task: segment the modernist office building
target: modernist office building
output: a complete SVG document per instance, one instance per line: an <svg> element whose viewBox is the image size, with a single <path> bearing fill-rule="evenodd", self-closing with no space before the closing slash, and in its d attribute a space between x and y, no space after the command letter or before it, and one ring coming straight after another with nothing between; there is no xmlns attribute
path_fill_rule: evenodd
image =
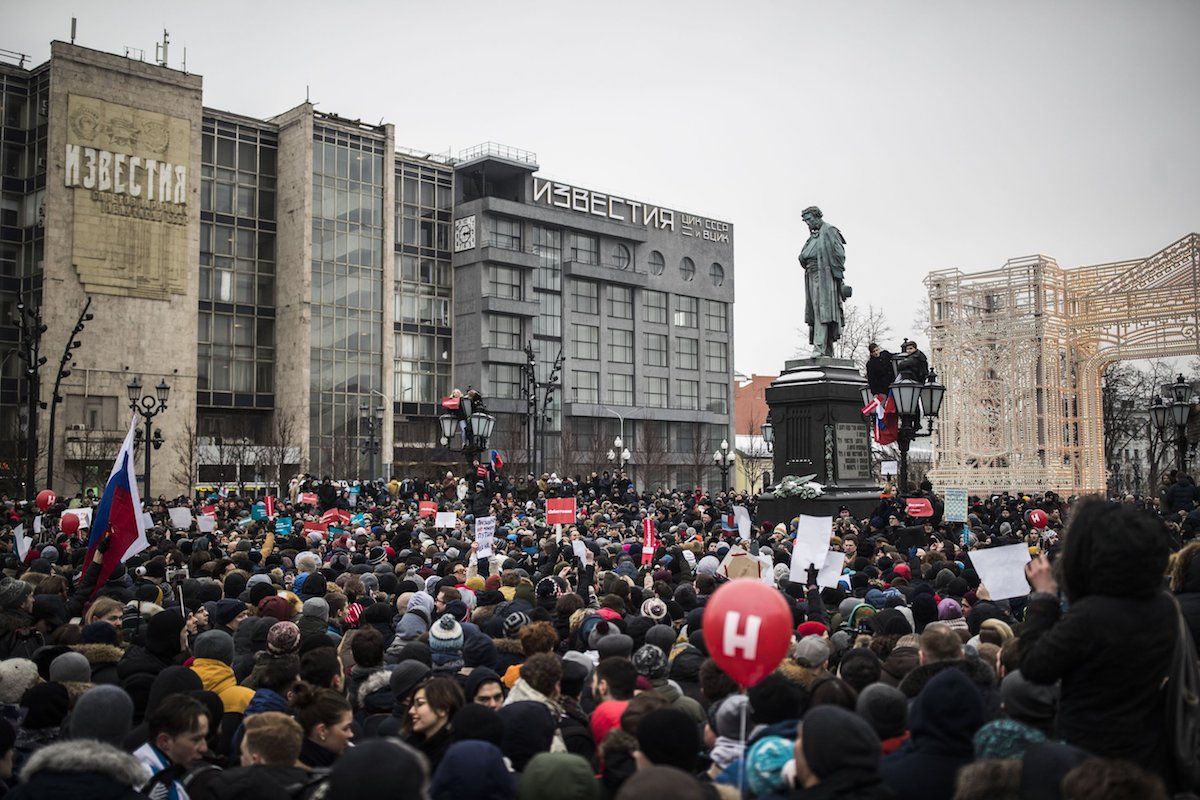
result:
<svg viewBox="0 0 1200 800"><path fill-rule="evenodd" d="M460 468L460 459L438 443L438 402L453 386L481 388L500 419L493 443L520 462L524 432L516 378L524 342L532 342L546 367L561 347L566 363L542 444L545 462L579 470L600 466L622 422L635 469L658 483L711 482L711 447L729 432L733 229L726 223L541 179L531 155L488 146L457 159L424 155L397 146L392 125L365 125L303 105L264 121L204 107L200 76L56 41L46 64L0 63L0 338L7 353L0 365L0 478L19 479L28 382L10 349L19 343L11 312L23 299L43 315L41 398L50 399L58 358L87 296L94 312L62 385L55 429L55 489L72 491L101 482L129 419L126 384L136 375L147 388L164 379L171 387L167 410L155 419L166 445L153 453L154 494L220 482L264 483L299 469L350 477ZM49 408L38 414L39 439L48 441Z"/></svg>

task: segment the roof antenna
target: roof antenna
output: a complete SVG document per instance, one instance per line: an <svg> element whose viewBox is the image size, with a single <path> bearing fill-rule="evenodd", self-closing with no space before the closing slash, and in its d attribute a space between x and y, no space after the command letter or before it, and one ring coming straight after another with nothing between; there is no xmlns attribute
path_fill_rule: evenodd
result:
<svg viewBox="0 0 1200 800"><path fill-rule="evenodd" d="M71 26L70 43L74 46L76 38L77 22L77 17L71 17Z"/></svg>
<svg viewBox="0 0 1200 800"><path fill-rule="evenodd" d="M183 47L183 53L182 70L185 74L187 73L186 58L186 47Z"/></svg>
<svg viewBox="0 0 1200 800"><path fill-rule="evenodd" d="M156 45L156 61L160 66L167 67L168 63L169 36L168 32L165 28L162 42Z"/></svg>
<svg viewBox="0 0 1200 800"><path fill-rule="evenodd" d="M306 84L306 101L305 99L306 104L311 102L310 99L310 86Z"/></svg>

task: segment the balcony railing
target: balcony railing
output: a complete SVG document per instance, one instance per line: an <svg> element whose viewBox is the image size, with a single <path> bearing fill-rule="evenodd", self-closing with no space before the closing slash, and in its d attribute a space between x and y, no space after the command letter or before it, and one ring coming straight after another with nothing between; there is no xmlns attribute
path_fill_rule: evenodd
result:
<svg viewBox="0 0 1200 800"><path fill-rule="evenodd" d="M521 163L537 166L537 156L534 152L494 142L486 142L461 151L458 156L460 162L491 156Z"/></svg>

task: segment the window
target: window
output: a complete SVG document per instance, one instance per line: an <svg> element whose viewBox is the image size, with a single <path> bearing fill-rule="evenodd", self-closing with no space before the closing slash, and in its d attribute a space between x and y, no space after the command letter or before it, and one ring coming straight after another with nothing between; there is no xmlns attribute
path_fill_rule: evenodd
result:
<svg viewBox="0 0 1200 800"><path fill-rule="evenodd" d="M624 286L612 285L608 291L609 295L608 316L612 318L623 319L632 319L632 288Z"/></svg>
<svg viewBox="0 0 1200 800"><path fill-rule="evenodd" d="M706 410L713 413L723 414L727 413L727 402L728 390L726 384L713 382L707 382L706 387L707 396L706 399Z"/></svg>
<svg viewBox="0 0 1200 800"><path fill-rule="evenodd" d="M572 282L573 311L580 313L599 314L598 289L598 284L590 282L577 280Z"/></svg>
<svg viewBox="0 0 1200 800"><path fill-rule="evenodd" d="M699 404L699 382L691 380L678 380L677 384L678 408L686 410L698 410Z"/></svg>
<svg viewBox="0 0 1200 800"><path fill-rule="evenodd" d="M599 263L599 245L597 237L575 232L571 232L569 239L571 254L571 260L579 263L595 265Z"/></svg>
<svg viewBox="0 0 1200 800"><path fill-rule="evenodd" d="M632 375L620 374L609 374L609 386L606 401L613 404L627 406L633 405L634 392L633 390L634 380Z"/></svg>
<svg viewBox="0 0 1200 800"><path fill-rule="evenodd" d="M633 334L632 330L610 329L608 361L612 362L628 364L633 362Z"/></svg>
<svg viewBox="0 0 1200 800"><path fill-rule="evenodd" d="M710 278L714 286L718 287L722 286L725 278L725 273L722 265L714 261L710 266Z"/></svg>
<svg viewBox="0 0 1200 800"><path fill-rule="evenodd" d="M539 313L533 319L533 332L535 336L561 337L562 296L552 292L538 292L533 293L539 305Z"/></svg>
<svg viewBox="0 0 1200 800"><path fill-rule="evenodd" d="M644 389L643 396L643 400L646 406L654 408L667 408L667 395L668 383L666 378L662 377L644 377L642 380Z"/></svg>
<svg viewBox="0 0 1200 800"><path fill-rule="evenodd" d="M690 281L694 279L696 268L694 261L690 258L685 256L681 259L679 268L682 278L686 281Z"/></svg>
<svg viewBox="0 0 1200 800"><path fill-rule="evenodd" d="M631 255L628 247L621 243L616 243L611 250L612 265L619 269L624 270L628 268L632 262Z"/></svg>
<svg viewBox="0 0 1200 800"><path fill-rule="evenodd" d="M685 337L677 337L675 341L676 345L675 354L675 365L681 369L694 370L699 370L698 357L698 340Z"/></svg>
<svg viewBox="0 0 1200 800"><path fill-rule="evenodd" d="M697 298L682 296L676 296L675 300L674 325L677 327L694 328L698 328L698 302Z"/></svg>
<svg viewBox="0 0 1200 800"><path fill-rule="evenodd" d="M599 373L592 371L572 370L572 379L573 402L584 403L598 403Z"/></svg>
<svg viewBox="0 0 1200 800"><path fill-rule="evenodd" d="M728 369L727 346L726 342L714 341L708 341L706 344L706 350L705 369L710 372L728 373Z"/></svg>
<svg viewBox="0 0 1200 800"><path fill-rule="evenodd" d="M515 316L492 314L487 316L488 330L488 337L487 342L488 346L516 350L521 349L521 319Z"/></svg>
<svg viewBox="0 0 1200 800"><path fill-rule="evenodd" d="M727 315L726 304L719 301L705 300L705 306L706 328L708 331L724 333L727 332Z"/></svg>
<svg viewBox="0 0 1200 800"><path fill-rule="evenodd" d="M576 324L572 324L572 357L582 359L599 360L599 327L595 326Z"/></svg>
<svg viewBox="0 0 1200 800"><path fill-rule="evenodd" d="M493 229L490 244L503 249L521 251L521 224L520 220L503 217L492 217Z"/></svg>
<svg viewBox="0 0 1200 800"><path fill-rule="evenodd" d="M643 292L644 316L644 321L654 323L667 324L667 295L662 292L647 290Z"/></svg>
<svg viewBox="0 0 1200 800"><path fill-rule="evenodd" d="M490 294L497 297L520 300L522 296L521 274L518 269L499 265L491 265L489 286Z"/></svg>
<svg viewBox="0 0 1200 800"><path fill-rule="evenodd" d="M647 333L645 343L645 361L647 366L667 367L667 357L668 337L664 334Z"/></svg>
<svg viewBox="0 0 1200 800"><path fill-rule="evenodd" d="M534 273L534 287L559 291L561 287L562 241L561 231L537 226L532 226L532 252L538 256L538 265Z"/></svg>
<svg viewBox="0 0 1200 800"><path fill-rule="evenodd" d="M521 380L520 369L518 365L502 364L488 364L488 375L491 386L491 396L499 398L520 398Z"/></svg>
<svg viewBox="0 0 1200 800"><path fill-rule="evenodd" d="M651 274L658 275L664 274L665 266L665 260L661 252L654 250L649 253L647 260Z"/></svg>

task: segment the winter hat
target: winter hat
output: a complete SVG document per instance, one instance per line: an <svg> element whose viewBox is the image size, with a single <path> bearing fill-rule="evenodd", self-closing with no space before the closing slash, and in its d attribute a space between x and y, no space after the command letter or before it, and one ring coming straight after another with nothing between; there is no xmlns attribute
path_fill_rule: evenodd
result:
<svg viewBox="0 0 1200 800"><path fill-rule="evenodd" d="M69 652L58 656L51 662L49 670L49 681L61 683L73 682L80 683L89 683L92 679L91 667L86 657L77 652Z"/></svg>
<svg viewBox="0 0 1200 800"><path fill-rule="evenodd" d="M234 639L226 632L214 629L201 634L195 639L193 647L193 655L198 659L206 659L218 661L228 665L232 664L234 656Z"/></svg>
<svg viewBox="0 0 1200 800"><path fill-rule="evenodd" d="M498 713L504 729L502 748L504 754L511 762L514 770L520 773L536 754L548 751L552 745L557 722L549 709L544 703L533 701L518 701L504 706Z"/></svg>
<svg viewBox="0 0 1200 800"><path fill-rule="evenodd" d="M562 593L561 587L553 577L546 577L538 582L535 591L536 597L542 600L557 599Z"/></svg>
<svg viewBox="0 0 1200 800"><path fill-rule="evenodd" d="M258 611L261 618L270 617L280 621L286 621L291 620L293 615L291 604L283 597L273 593L272 595L261 599L258 604Z"/></svg>
<svg viewBox="0 0 1200 800"><path fill-rule="evenodd" d="M1045 730L1055 719L1059 698L1059 689L1057 685L1036 684L1027 680L1018 669L1007 674L1001 682L1000 691L1002 704L1005 714L1011 718Z"/></svg>
<svg viewBox="0 0 1200 800"><path fill-rule="evenodd" d="M901 736L907 728L907 698L899 689L882 683L873 683L864 688L858 696L856 708L857 713L869 723L881 740Z"/></svg>
<svg viewBox="0 0 1200 800"><path fill-rule="evenodd" d="M11 658L0 662L0 704L17 705L27 689L35 683L39 677L36 664L29 659L17 658Z"/></svg>
<svg viewBox="0 0 1200 800"><path fill-rule="evenodd" d="M1029 746L1046 741L1046 735L1040 731L1023 723L1010 719L997 719L983 725L973 736L973 745L976 759L998 759L1021 758Z"/></svg>
<svg viewBox="0 0 1200 800"><path fill-rule="evenodd" d="M215 623L219 625L226 626L231 623L234 619L246 609L245 603L235 599L228 598L217 601L213 615Z"/></svg>
<svg viewBox="0 0 1200 800"><path fill-rule="evenodd" d="M813 708L804 716L802 723L802 750L809 767L816 777L823 779L841 770L869 773L875 772L878 768L881 752L880 739L870 725L861 717L839 706L831 705L821 705Z"/></svg>
<svg viewBox="0 0 1200 800"><path fill-rule="evenodd" d="M802 667L814 668L828 660L831 654L829 645L824 638L817 636L807 636L793 646L792 659Z"/></svg>
<svg viewBox="0 0 1200 800"><path fill-rule="evenodd" d="M366 739L366 741L345 751L334 764L326 784L325 800L402 800L420 795L416 788L404 792L404 787L420 787L429 765L420 752L394 738Z"/></svg>
<svg viewBox="0 0 1200 800"><path fill-rule="evenodd" d="M0 608L5 609L19 608L33 592L32 587L26 582L5 576L0 582Z"/></svg>
<svg viewBox="0 0 1200 800"><path fill-rule="evenodd" d="M812 635L823 636L828 633L828 629L826 625L820 622L814 621L807 621L797 626L796 632L801 639Z"/></svg>
<svg viewBox="0 0 1200 800"><path fill-rule="evenodd" d="M598 641L596 649L598 656L601 660L608 657L617 656L629 658L633 651L634 641L629 635L619 633L605 636Z"/></svg>
<svg viewBox="0 0 1200 800"><path fill-rule="evenodd" d="M701 744L696 725L686 713L673 707L657 709L646 714L638 721L636 735L639 750L654 765L676 767L689 774L695 773L697 757Z"/></svg>
<svg viewBox="0 0 1200 800"><path fill-rule="evenodd" d="M531 619L529 615L523 612L515 611L506 616L503 621L503 632L504 638L516 638L520 628L530 623Z"/></svg>
<svg viewBox="0 0 1200 800"><path fill-rule="evenodd" d="M538 754L529 763L520 778L520 786L516 796L525 800L543 797L546 789L551 788L550 794L558 800L600 800L602 795L599 782L594 779L594 771L587 759L575 753L560 752ZM499 795L506 798L514 795ZM460 797L465 795L446 795Z"/></svg>
<svg viewBox="0 0 1200 800"><path fill-rule="evenodd" d="M311 597L304 602L302 608L302 615L309 617L314 617L327 622L329 618L329 606L327 601L322 597Z"/></svg>
<svg viewBox="0 0 1200 800"><path fill-rule="evenodd" d="M391 672L389 680L390 689L394 698L399 702L407 698L429 674L431 670L429 665L416 660L406 660L400 662Z"/></svg>
<svg viewBox="0 0 1200 800"><path fill-rule="evenodd" d="M42 730L61 726L69 710L70 698L67 689L62 683L50 682L35 685L26 691L21 701L22 707L26 708L27 712L21 727L28 730Z"/></svg>
<svg viewBox="0 0 1200 800"><path fill-rule="evenodd" d="M131 729L134 705L128 694L120 687L109 685L99 685L85 692L77 701L67 725L67 736L72 739L96 739L119 748Z"/></svg>
<svg viewBox="0 0 1200 800"><path fill-rule="evenodd" d="M980 630L994 630L999 636L1002 643L1014 637L1014 632L1009 624L1000 619L990 618L984 620L980 626Z"/></svg>
<svg viewBox="0 0 1200 800"><path fill-rule="evenodd" d="M456 713L451 721L451 737L455 742L476 740L489 743L501 748L504 738L504 727L497 712L490 708L474 702L468 702Z"/></svg>
<svg viewBox="0 0 1200 800"><path fill-rule="evenodd" d="M666 619L668 612L666 604L660 599L656 597L652 597L645 600L641 606L641 614L658 622L660 622Z"/></svg>
<svg viewBox="0 0 1200 800"><path fill-rule="evenodd" d="M463 648L464 638L462 626L450 614L445 614L434 623L430 630L429 646L434 653L461 652Z"/></svg>
<svg viewBox="0 0 1200 800"><path fill-rule="evenodd" d="M716 572L720 565L720 561L713 555L705 555L698 563L696 567L696 575L715 575Z"/></svg>
<svg viewBox="0 0 1200 800"><path fill-rule="evenodd" d="M278 655L294 653L298 650L300 639L300 632L298 626L290 621L279 621L270 626L267 635L267 651L273 655Z"/></svg>
<svg viewBox="0 0 1200 800"><path fill-rule="evenodd" d="M773 794L784 794L787 788L787 781L783 773L784 766L794 757L794 742L779 736L765 736L752 745L747 756L746 783L752 794L757 797Z"/></svg>
<svg viewBox="0 0 1200 800"><path fill-rule="evenodd" d="M490 575L484 582L484 590L498 591L501 587L501 580L499 575Z"/></svg>
<svg viewBox="0 0 1200 800"><path fill-rule="evenodd" d="M103 644L116 645L118 641L118 635L117 630L114 626L104 622L96 621L83 627L81 634L81 644Z"/></svg>
<svg viewBox="0 0 1200 800"><path fill-rule="evenodd" d="M962 609L960 604L955 599L947 598L941 601L938 605L938 620L950 620L962 618Z"/></svg>
<svg viewBox="0 0 1200 800"><path fill-rule="evenodd" d="M713 728L718 736L734 739L740 739L742 734L742 719L744 713L747 720L747 734L753 726L751 722L747 696L743 694L731 694L724 699L717 706Z"/></svg>
<svg viewBox="0 0 1200 800"><path fill-rule="evenodd" d="M638 649L633 655L632 661L638 673L652 680L665 678L667 673L667 657L658 646L647 644Z"/></svg>

